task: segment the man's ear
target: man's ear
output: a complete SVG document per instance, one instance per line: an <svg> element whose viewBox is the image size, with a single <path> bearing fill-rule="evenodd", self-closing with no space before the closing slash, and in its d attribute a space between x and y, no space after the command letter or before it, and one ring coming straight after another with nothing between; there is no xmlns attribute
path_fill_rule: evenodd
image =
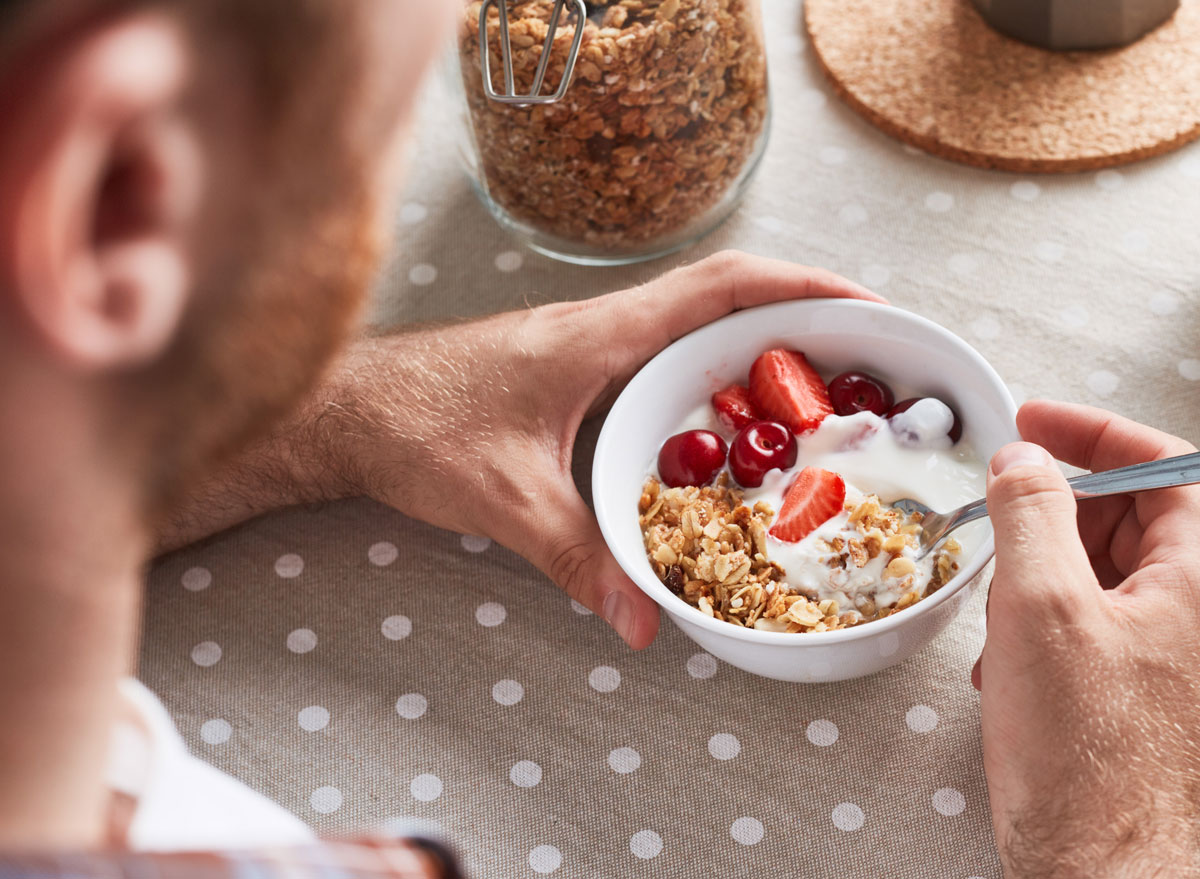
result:
<svg viewBox="0 0 1200 879"><path fill-rule="evenodd" d="M191 227L199 206L202 150L182 110L190 72L190 51L180 24L161 14L143 14L102 23L70 34L13 63L0 74L10 86L0 133L0 297L32 338L70 368L99 371L137 366L155 358L170 344L189 298Z"/></svg>

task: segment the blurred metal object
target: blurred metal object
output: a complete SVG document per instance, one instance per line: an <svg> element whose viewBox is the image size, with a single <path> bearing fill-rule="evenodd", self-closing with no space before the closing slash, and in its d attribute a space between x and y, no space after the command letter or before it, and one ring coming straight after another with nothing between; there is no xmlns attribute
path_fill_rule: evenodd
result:
<svg viewBox="0 0 1200 879"><path fill-rule="evenodd" d="M517 94L514 79L511 42L509 37L507 0L484 0L479 13L479 32L481 67L484 92L487 98L496 102L520 105L555 103L563 98L570 83L582 39L587 12L585 0L571 0L572 9L569 18L574 21L575 33L567 56L561 81L553 93L545 95L541 94L555 36L566 0L555 0L539 62L528 94ZM488 10L495 4L499 14L499 45L504 74L504 93L499 93L493 88L487 25Z"/></svg>
<svg viewBox="0 0 1200 879"><path fill-rule="evenodd" d="M1003 34L1040 47L1055 50L1080 50L1114 48L1132 43L1169 19L1180 5L1180 0L970 0L975 7L989 24Z"/></svg>

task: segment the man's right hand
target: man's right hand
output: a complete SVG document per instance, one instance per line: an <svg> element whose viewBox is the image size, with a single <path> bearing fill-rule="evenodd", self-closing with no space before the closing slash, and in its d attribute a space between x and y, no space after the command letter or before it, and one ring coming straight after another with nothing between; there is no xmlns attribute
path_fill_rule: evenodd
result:
<svg viewBox="0 0 1200 879"><path fill-rule="evenodd" d="M996 567L989 598L986 645L973 677L982 694L983 749L997 843L1007 877L1176 877L1200 875L1200 485L1076 502L1052 457L1095 472L1195 451L1189 443L1098 409L1036 400L1022 407L1017 424L1027 442L1006 446L992 460L988 474L988 505L996 536Z"/></svg>

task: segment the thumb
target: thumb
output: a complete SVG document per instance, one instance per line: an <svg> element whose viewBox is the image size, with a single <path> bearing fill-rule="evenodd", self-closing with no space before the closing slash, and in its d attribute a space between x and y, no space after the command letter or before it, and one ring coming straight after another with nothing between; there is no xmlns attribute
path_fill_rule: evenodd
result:
<svg viewBox="0 0 1200 879"><path fill-rule="evenodd" d="M993 587L997 602L1015 602L1029 610L1052 609L1073 616L1096 596L1096 580L1078 531L1075 497L1051 455L1038 445L1015 442L1000 449L990 463L987 479L988 512L995 532L996 566Z"/></svg>
<svg viewBox="0 0 1200 879"><path fill-rule="evenodd" d="M524 530L526 547L514 547L545 573L567 594L607 621L630 647L639 650L649 645L656 635L659 621L658 606L624 572L607 547L594 516L573 485L562 488L556 502L541 503L533 512L535 521Z"/></svg>

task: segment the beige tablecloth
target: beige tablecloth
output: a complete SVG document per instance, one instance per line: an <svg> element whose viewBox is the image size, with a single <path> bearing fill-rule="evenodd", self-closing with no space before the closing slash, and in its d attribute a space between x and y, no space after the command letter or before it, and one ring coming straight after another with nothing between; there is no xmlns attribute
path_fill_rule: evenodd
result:
<svg viewBox="0 0 1200 879"><path fill-rule="evenodd" d="M982 595L921 655L876 677L840 684L803 687L755 678L712 660L667 623L653 647L633 655L597 617L582 612L520 558L483 540L439 531L365 501L270 516L162 560L151 572L141 676L162 696L194 750L327 831L410 817L437 823L460 847L475 877L609 876L999 877L980 759L979 703L967 676L983 640ZM565 266L523 250L494 226L457 169L443 105L426 99L396 234L397 253L379 288L374 319L386 323L483 314L533 303L587 297L641 280L725 246L825 266L850 276L964 336L991 360L1019 398L1046 396L1100 404L1197 441L1200 425L1200 145L1134 167L1079 176L1027 180L959 167L909 150L878 133L831 98L805 45L798 0L766 3L775 125L763 166L738 214L699 246L656 264L604 270ZM598 424L588 424L580 441L576 470L584 484Z"/></svg>

